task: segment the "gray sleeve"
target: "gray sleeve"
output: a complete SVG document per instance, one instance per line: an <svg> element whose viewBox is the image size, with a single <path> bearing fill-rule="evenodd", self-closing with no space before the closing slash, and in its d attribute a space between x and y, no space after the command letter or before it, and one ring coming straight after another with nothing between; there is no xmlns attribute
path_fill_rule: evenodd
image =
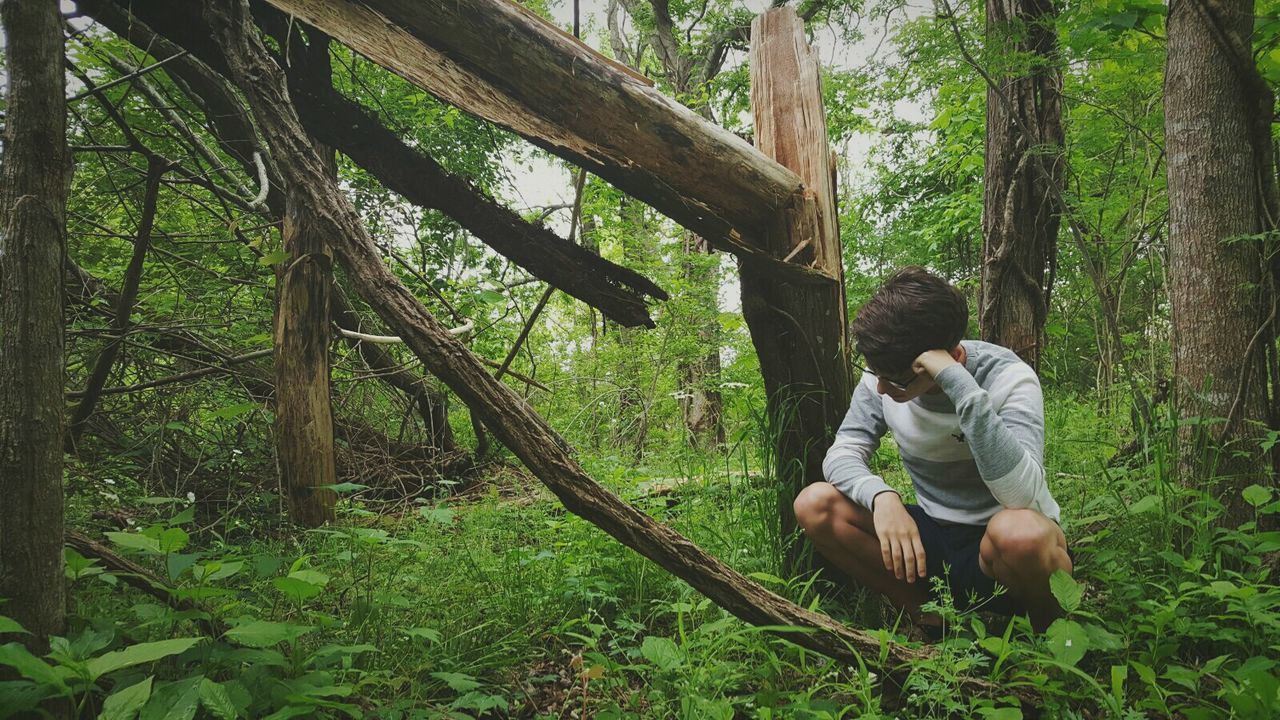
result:
<svg viewBox="0 0 1280 720"><path fill-rule="evenodd" d="M1009 508L1033 508L1055 517L1057 509L1048 492L1043 465L1044 430L1043 399L1038 379L1030 367L1016 362L994 379L1007 394L999 409L994 408L989 394L962 365L949 366L935 379L955 405L961 426L982 478L998 502Z"/></svg>
<svg viewBox="0 0 1280 720"><path fill-rule="evenodd" d="M881 492L893 491L882 478L871 472L868 462L879 446L880 440L887 430L883 415L883 401L867 384L860 382L854 392L850 407L825 458L823 469L826 480L859 505L871 509L874 497Z"/></svg>

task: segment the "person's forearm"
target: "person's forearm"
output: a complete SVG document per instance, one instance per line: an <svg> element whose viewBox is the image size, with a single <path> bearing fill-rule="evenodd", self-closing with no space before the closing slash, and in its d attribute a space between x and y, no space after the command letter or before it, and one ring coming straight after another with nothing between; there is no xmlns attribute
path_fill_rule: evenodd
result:
<svg viewBox="0 0 1280 720"><path fill-rule="evenodd" d="M998 501L1007 507L1030 507L1045 481L1039 452L1032 452L1040 446L1043 438L1028 427L1010 428L993 407L989 395L963 366L956 364L942 370L935 379L955 405L962 431L982 477ZM1041 407L1029 407L1034 404L1028 387L1028 392L1010 396L1010 403L1024 402L1029 406L1023 409L1025 416L1032 417L1043 412Z"/></svg>

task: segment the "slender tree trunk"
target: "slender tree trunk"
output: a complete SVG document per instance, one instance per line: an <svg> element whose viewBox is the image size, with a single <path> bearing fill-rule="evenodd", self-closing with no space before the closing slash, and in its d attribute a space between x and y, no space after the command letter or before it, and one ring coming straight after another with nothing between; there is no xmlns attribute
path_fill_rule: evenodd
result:
<svg viewBox="0 0 1280 720"><path fill-rule="evenodd" d="M47 649L50 635L61 634L64 626L62 443L64 433L62 296L65 247L65 211L71 165L66 147L62 21L57 0L5 0L0 3L0 18L6 39L5 56L8 75L3 164L0 170L0 499L0 597L8 598L2 613L20 622L31 634L14 637L38 652Z"/></svg>
<svg viewBox="0 0 1280 720"><path fill-rule="evenodd" d="M291 516L300 526L317 527L334 519L335 493L316 488L336 483L328 346L332 273L332 257L320 228L311 220L312 214L299 205L307 201L297 192L288 192L283 235L287 257L278 276L278 294L275 324L276 418L276 444L281 482L287 493ZM336 175L332 149L316 146L332 176Z"/></svg>
<svg viewBox="0 0 1280 720"><path fill-rule="evenodd" d="M988 89L983 227L984 255L979 318L982 339L1011 348L1033 367L1039 369L1060 220L1055 199L1061 193L1063 132L1061 118L1061 76L1056 66L1055 8L1052 0L987 0L987 37L990 48L1004 58L1016 58L1014 67L996 74L994 87Z"/></svg>
<svg viewBox="0 0 1280 720"><path fill-rule="evenodd" d="M648 400L643 390L645 377L649 369L640 347L643 339L638 328L620 327L617 333L617 340L621 353L615 377L618 388L618 414L614 428L614 443L618 449L630 452L632 458L637 463L642 459L648 435ZM631 267L648 267L652 262L654 238L648 225L645 206L631 198L624 196L620 199L619 216L626 227L633 228L622 240L624 264Z"/></svg>
<svg viewBox="0 0 1280 720"><path fill-rule="evenodd" d="M683 242L685 278L690 292L696 296L697 311L704 314L696 317L699 346L707 349L701 358L680 362L681 392L680 406L683 420L691 442L696 448L715 449L725 446L725 437L721 393L711 385L718 381L721 369L719 350L720 334L718 295L719 281L714 267L705 262L707 256L714 258L713 251L705 240L692 233L686 233Z"/></svg>
<svg viewBox="0 0 1280 720"><path fill-rule="evenodd" d="M1230 478L1224 494L1229 521L1237 522L1252 516L1238 490L1255 482L1268 482L1269 464L1257 446L1268 419L1268 378L1265 353L1274 343L1275 296L1269 284L1267 240L1259 234L1274 229L1274 184L1264 180L1272 175L1269 134L1273 98L1253 65L1250 43L1255 11L1251 0L1223 0L1210 5L1201 0L1181 0L1171 5L1168 23L1168 52L1165 83L1166 146L1168 155L1169 251L1168 266L1176 404L1180 417L1225 418L1223 423L1184 426L1181 435L1186 442L1180 455L1183 481L1199 487L1213 474ZM1224 453L1209 449L1220 444L1226 447Z"/></svg>

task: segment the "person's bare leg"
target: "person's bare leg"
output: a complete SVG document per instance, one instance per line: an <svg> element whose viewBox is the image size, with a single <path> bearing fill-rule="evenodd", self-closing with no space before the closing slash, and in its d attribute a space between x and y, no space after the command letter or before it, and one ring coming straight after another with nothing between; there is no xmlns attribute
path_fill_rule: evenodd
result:
<svg viewBox="0 0 1280 720"><path fill-rule="evenodd" d="M927 578L909 582L897 579L893 573L885 568L879 541L875 533L872 514L849 499L828 482L818 482L805 487L793 503L797 520L816 548L823 556L864 586L885 596L898 608L907 612L913 621L920 624L937 624L936 616L923 616L919 607L929 599Z"/></svg>
<svg viewBox="0 0 1280 720"><path fill-rule="evenodd" d="M1058 524L1036 511L1027 509L1005 509L993 516L981 541L979 562L981 571L1001 584L1027 608L1033 629L1041 633L1056 619L1062 615L1062 610L1051 592L1048 579L1055 570L1062 569L1071 574L1074 566L1068 554L1065 536Z"/></svg>

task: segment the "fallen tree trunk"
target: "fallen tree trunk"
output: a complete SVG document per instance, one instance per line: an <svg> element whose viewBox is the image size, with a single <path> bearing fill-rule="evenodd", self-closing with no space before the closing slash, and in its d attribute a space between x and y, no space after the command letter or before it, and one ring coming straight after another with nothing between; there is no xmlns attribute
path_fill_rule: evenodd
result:
<svg viewBox="0 0 1280 720"><path fill-rule="evenodd" d="M220 635L228 629L222 622L214 618L209 611L188 598L181 597L159 577L146 568L118 554L103 544L76 530L66 529L65 534L65 544L86 558L100 561L103 567L128 585L164 603L175 610L194 614L203 631L212 635Z"/></svg>
<svg viewBox="0 0 1280 720"><path fill-rule="evenodd" d="M595 255L541 226L526 221L473 186L467 179L446 172L435 160L418 149L410 147L364 108L340 95L330 84L308 78L308 62L302 53L291 54L290 78L295 84L293 98L313 137L345 154L390 189L415 205L439 210L455 220L486 245L524 269L624 325L653 327L645 297L667 300L668 294L645 276ZM233 145L224 148L252 175L252 124L235 116L244 113L239 101L225 92L210 72L225 72L225 64L202 27L194 7L161 0L82 0L77 4L95 20L160 60L188 50L195 58L179 58L165 66L202 98L210 118ZM274 185L267 201L276 217L283 217L283 196ZM274 9L261 7L271 26L288 26ZM289 42L303 42L294 35Z"/></svg>
<svg viewBox="0 0 1280 720"><path fill-rule="evenodd" d="M880 657L880 638L842 625L829 617L805 609L764 588L714 558L692 542L618 498L590 478L572 458L564 441L515 393L488 374L475 356L457 341L385 267L354 208L326 176L290 102L283 75L259 39L245 0L204 0L205 17L224 52L235 81L245 93L290 186L307 195L303 207L316 214L316 222L328 231L336 257L347 270L355 288L435 375L443 379L568 508L695 587L730 612L748 622L773 627L799 645L845 662L866 662L865 656ZM887 648L887 672L901 682L913 664L930 657L928 653L895 646ZM993 695L998 688L982 680L966 679L959 684L966 691Z"/></svg>

